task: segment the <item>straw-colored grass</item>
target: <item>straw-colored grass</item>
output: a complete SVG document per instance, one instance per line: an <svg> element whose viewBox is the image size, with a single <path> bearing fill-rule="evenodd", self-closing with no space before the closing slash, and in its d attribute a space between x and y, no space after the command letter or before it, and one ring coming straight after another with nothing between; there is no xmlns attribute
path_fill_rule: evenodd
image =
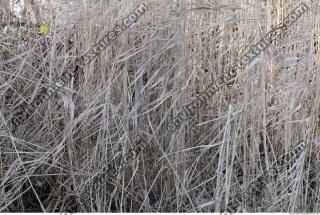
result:
<svg viewBox="0 0 320 215"><path fill-rule="evenodd" d="M221 0L217 1L193 0L145 0L148 9L136 24L126 31L110 46L67 83L61 91L33 113L31 117L18 126L13 126L11 120L23 102L31 103L38 94L56 80L75 56L80 56L129 12L142 3L135 0L92 1L87 4L60 2L53 5L30 5L24 17L32 23L22 26L13 25L1 27L0 44L0 180L0 212L27 212L31 211L62 212L210 212L232 211L263 212L320 212L319 160L320 134L318 121L320 97L319 54L319 3L315 1L304 1L311 8L250 65L240 72L236 81L217 93L175 132L168 131L168 122L180 111L182 106L193 100L197 94L209 88L220 75L251 45L256 43L275 26L301 2L297 0ZM50 25L50 32L46 35L40 35L36 26L40 21ZM295 146L304 142L306 149L292 153ZM243 202L241 197L246 192L250 195ZM275 164L277 168L276 174L270 172Z"/></svg>

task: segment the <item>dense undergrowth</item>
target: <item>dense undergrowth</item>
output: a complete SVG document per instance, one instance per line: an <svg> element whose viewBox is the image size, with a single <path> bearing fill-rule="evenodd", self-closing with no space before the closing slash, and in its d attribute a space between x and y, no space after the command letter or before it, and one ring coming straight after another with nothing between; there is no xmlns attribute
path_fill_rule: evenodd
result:
<svg viewBox="0 0 320 215"><path fill-rule="evenodd" d="M209 88L222 73L249 47L261 38L300 2L283 0L247 1L238 0L228 1L144 1L149 10L131 27L127 30L92 62L79 71L55 96L35 110L32 116L16 127L10 122L24 102L29 103L59 77L75 56L80 56L140 2L139 1L91 1L88 5L61 2L60 9L51 8L43 21L50 28L48 33L39 33L39 23L31 25L12 24L1 27L0 44L0 148L0 211L13 212L43 211L50 212L152 212L218 212L222 211L275 212L319 212L319 130L318 119L320 83L319 76L319 3L305 1L311 9L247 67L239 73L236 80L217 93L176 131L168 130L169 120L199 93Z"/></svg>

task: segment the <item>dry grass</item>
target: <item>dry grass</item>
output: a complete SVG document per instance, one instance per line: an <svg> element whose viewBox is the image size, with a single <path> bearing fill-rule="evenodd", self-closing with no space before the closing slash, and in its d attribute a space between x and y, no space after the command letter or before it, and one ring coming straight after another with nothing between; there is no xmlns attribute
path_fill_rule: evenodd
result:
<svg viewBox="0 0 320 215"><path fill-rule="evenodd" d="M60 75L72 57L81 55L123 16L124 12L129 12L141 2L133 0L96 1L86 5L61 3L58 17L59 7L42 6L43 19L50 23L50 33L46 36L38 35L38 29L31 26L23 27L11 26L1 27L0 102L0 211L20 211L73 212L77 211L158 212L206 212L232 210L256 212L320 212L319 159L320 136L318 119L320 98L319 55L319 5L318 1L306 2L311 10L305 14L280 38L248 67L239 74L236 82L220 91L186 123L176 131L170 132L167 128L169 119L200 92L210 87L216 78L245 51L249 44L254 44L296 6L301 2L297 0L229 0L215 1L193 0L182 1L162 0L146 0L147 12L135 25L122 34L114 44L101 53L95 61L88 65L63 88L59 95L46 102L27 120L15 128L11 123L12 117L23 102L31 103L34 98ZM301 142L305 143L306 149L293 154L291 150ZM248 191L249 197L243 202L239 196ZM278 166L276 174L270 174L273 164ZM286 159L279 158L287 154Z"/></svg>

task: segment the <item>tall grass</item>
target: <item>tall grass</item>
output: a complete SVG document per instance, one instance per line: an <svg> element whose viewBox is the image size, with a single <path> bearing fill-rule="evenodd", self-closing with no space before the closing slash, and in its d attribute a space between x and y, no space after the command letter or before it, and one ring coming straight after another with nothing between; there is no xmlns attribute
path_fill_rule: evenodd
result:
<svg viewBox="0 0 320 215"><path fill-rule="evenodd" d="M94 60L69 81L61 91L33 113L31 117L18 126L13 126L10 121L23 102L31 103L35 97L59 77L72 59L83 54L110 29L141 2L134 0L112 0L81 3L62 1L53 5L38 4L37 11L41 14L28 25L13 24L1 28L0 49L0 100L0 211L13 212L45 211L50 212L209 212L234 211L261 212L319 212L319 123L318 119L320 83L319 76L319 3L306 1L310 9L265 51L243 70L239 72L236 80L215 95L178 129L173 132L168 130L169 120L199 93L208 89L249 46L256 43L275 26L301 2L297 0L259 1L228 0L214 1L190 0L145 0L148 9L142 17ZM39 34L37 25L48 24L51 30L47 35ZM294 153L294 147L303 142L307 146L305 150ZM26 20L31 19L33 5L29 5ZM276 173L270 173L274 165L278 167ZM250 194L245 199L241 197L245 192Z"/></svg>

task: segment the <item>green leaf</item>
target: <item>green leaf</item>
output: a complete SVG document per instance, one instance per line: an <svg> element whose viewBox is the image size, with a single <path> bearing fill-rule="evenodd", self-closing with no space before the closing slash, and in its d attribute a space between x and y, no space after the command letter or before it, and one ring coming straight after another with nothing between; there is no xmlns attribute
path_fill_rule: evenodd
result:
<svg viewBox="0 0 320 215"><path fill-rule="evenodd" d="M47 35L49 31L49 27L45 24L42 24L39 29L39 33L42 34L46 35L46 33Z"/></svg>

